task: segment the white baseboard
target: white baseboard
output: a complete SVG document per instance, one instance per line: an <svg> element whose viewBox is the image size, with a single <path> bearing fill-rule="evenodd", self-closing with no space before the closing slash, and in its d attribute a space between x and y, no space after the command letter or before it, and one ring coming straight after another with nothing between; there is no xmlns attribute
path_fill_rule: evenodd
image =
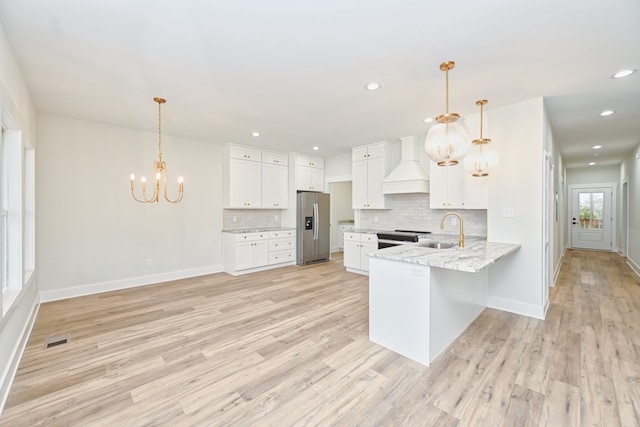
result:
<svg viewBox="0 0 640 427"><path fill-rule="evenodd" d="M1 415L9 395L10 390L28 341L36 319L40 304L36 298L32 307L26 323L25 324L21 332L19 341L16 344L13 349L10 363L6 370L3 373L4 376L0 379L0 415Z"/></svg>
<svg viewBox="0 0 640 427"><path fill-rule="evenodd" d="M627 265L629 265L632 270L640 277L640 265L629 257L627 257Z"/></svg>
<svg viewBox="0 0 640 427"><path fill-rule="evenodd" d="M224 271L222 265L216 265L214 266L197 268L193 269L157 274L152 275L105 282L89 284L60 289L40 292L40 302L47 302L76 297L130 288L161 283L163 282L182 279L217 273Z"/></svg>
<svg viewBox="0 0 640 427"><path fill-rule="evenodd" d="M525 316L544 320L546 308L545 307L528 304L503 298L489 296L488 301L488 307Z"/></svg>

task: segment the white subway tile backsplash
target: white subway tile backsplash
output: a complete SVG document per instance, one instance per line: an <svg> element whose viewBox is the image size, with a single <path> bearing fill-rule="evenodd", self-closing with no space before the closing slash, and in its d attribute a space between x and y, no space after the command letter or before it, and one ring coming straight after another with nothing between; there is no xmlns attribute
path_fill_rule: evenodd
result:
<svg viewBox="0 0 640 427"><path fill-rule="evenodd" d="M281 227L281 210L263 209L223 209L223 229L227 230L232 229L251 229L262 228Z"/></svg>
<svg viewBox="0 0 640 427"><path fill-rule="evenodd" d="M450 224L449 219L445 222L444 230L439 229L440 218L448 211L454 211L461 215L464 221L464 231L466 235L487 236L487 219L486 210L451 210L441 209L433 210L429 208L429 194L406 194L388 195L387 203L390 209L380 210L355 210L355 228L361 228L387 230L402 229L424 231L430 231L435 233L458 234L458 227Z"/></svg>

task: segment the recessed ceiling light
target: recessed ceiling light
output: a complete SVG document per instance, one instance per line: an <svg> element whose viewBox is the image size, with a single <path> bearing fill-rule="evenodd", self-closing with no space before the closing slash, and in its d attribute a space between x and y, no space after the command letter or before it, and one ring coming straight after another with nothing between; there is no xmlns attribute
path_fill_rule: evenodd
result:
<svg viewBox="0 0 640 427"><path fill-rule="evenodd" d="M314 146L313 149L314 151L318 151L319 149L319 147L318 146Z"/></svg>
<svg viewBox="0 0 640 427"><path fill-rule="evenodd" d="M616 79L623 78L631 75L637 72L637 70L633 69L624 69L626 70L622 70L614 74L611 78Z"/></svg>
<svg viewBox="0 0 640 427"><path fill-rule="evenodd" d="M261 136L260 135L260 133L258 132L252 132L252 136L257 137Z"/></svg>
<svg viewBox="0 0 640 427"><path fill-rule="evenodd" d="M365 88L370 91L374 91L379 89L381 87L379 83L373 82L366 84Z"/></svg>
<svg viewBox="0 0 640 427"><path fill-rule="evenodd" d="M425 118L424 121L423 119L424 123L429 123L433 122L434 119L430 117Z"/></svg>
<svg viewBox="0 0 640 427"><path fill-rule="evenodd" d="M589 166L592 166L596 164L595 162L591 162L590 161Z"/></svg>
<svg viewBox="0 0 640 427"><path fill-rule="evenodd" d="M600 116L605 117L605 116L609 116L615 113L614 112L613 110L605 110L600 113Z"/></svg>
<svg viewBox="0 0 640 427"><path fill-rule="evenodd" d="M592 148L595 150L601 149L603 147L600 145L594 145Z"/></svg>

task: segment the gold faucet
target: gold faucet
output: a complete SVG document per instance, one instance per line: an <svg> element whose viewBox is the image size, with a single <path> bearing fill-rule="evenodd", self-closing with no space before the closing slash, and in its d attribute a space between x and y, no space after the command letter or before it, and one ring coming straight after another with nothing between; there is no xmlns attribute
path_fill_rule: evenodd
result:
<svg viewBox="0 0 640 427"><path fill-rule="evenodd" d="M458 218L459 222L459 229L458 244L460 248L464 248L464 239L463 224L463 220L461 216L457 213L455 212L446 212L442 217L440 223L440 229L444 229L444 221L447 216L452 215L456 216Z"/></svg>

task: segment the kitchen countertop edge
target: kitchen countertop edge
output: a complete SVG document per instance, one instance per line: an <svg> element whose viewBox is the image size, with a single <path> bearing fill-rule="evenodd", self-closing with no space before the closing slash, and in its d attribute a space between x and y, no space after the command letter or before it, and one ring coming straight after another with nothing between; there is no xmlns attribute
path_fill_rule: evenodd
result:
<svg viewBox="0 0 640 427"><path fill-rule="evenodd" d="M419 244L401 245L392 247L369 253L369 257L402 262L446 269L475 273L479 272L493 264L500 259L518 250L522 245L511 243L489 242L478 240L469 242L464 248L438 249L423 247Z"/></svg>
<svg viewBox="0 0 640 427"><path fill-rule="evenodd" d="M262 232L281 231L296 230L296 227L274 227L270 228L266 228L244 229L223 229L222 232L225 233L240 234L247 233Z"/></svg>

